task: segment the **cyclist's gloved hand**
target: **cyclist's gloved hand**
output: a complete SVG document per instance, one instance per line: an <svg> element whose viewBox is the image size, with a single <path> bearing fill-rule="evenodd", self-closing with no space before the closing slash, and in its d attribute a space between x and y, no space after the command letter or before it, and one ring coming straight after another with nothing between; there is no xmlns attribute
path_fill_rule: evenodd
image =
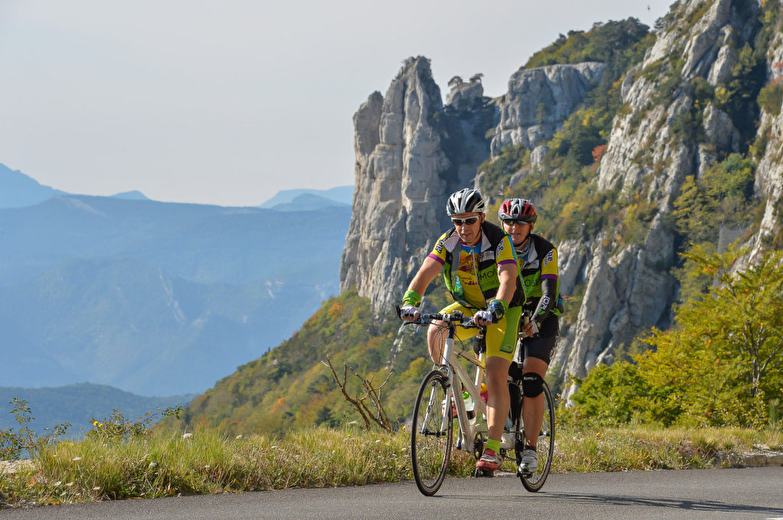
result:
<svg viewBox="0 0 783 520"><path fill-rule="evenodd" d="M475 324L483 326L490 324L493 320L493 316L491 312L487 310L480 310L474 315L473 320Z"/></svg>
<svg viewBox="0 0 783 520"><path fill-rule="evenodd" d="M417 319L419 314L418 307L421 301L421 296L414 290L408 288L403 297L403 304L400 310L400 317L406 321L413 321Z"/></svg>
<svg viewBox="0 0 783 520"><path fill-rule="evenodd" d="M400 315L403 320L410 321L417 319L419 312L419 308L409 304L405 304L400 309Z"/></svg>
<svg viewBox="0 0 783 520"><path fill-rule="evenodd" d="M488 305L488 311L492 314L494 322L498 322L505 316L506 310L506 305L504 301L500 299L491 299Z"/></svg>
<svg viewBox="0 0 783 520"><path fill-rule="evenodd" d="M539 333L539 329L538 324L536 321L530 321L525 327L525 332L527 335L527 337L532 337L538 334Z"/></svg>

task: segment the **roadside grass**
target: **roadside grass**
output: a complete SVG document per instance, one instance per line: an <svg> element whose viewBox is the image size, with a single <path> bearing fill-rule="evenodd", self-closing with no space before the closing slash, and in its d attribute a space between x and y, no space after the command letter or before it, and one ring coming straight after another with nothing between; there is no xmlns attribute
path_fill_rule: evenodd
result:
<svg viewBox="0 0 783 520"><path fill-rule="evenodd" d="M119 438L91 437L79 442L65 441L41 446L31 465L11 474L0 472L0 507L12 507L147 497L239 492L304 487L329 487L400 481L412 478L409 456L409 432L405 429L393 434L377 431L363 431L352 424L338 429L314 428L295 431L280 440L257 434L228 437L214 430L197 430L188 435L156 432ZM559 423L553 473L727 467L741 464L742 454L759 445L783 452L783 434L778 430L713 429L693 430L661 430L641 428L579 428ZM472 474L476 462L470 454L455 450L450 466L451 476L466 477ZM513 472L513 464L507 461L505 469Z"/></svg>
<svg viewBox="0 0 783 520"><path fill-rule="evenodd" d="M637 470L688 469L741 466L744 454L762 447L775 451L783 451L783 433L779 430L758 430L735 428L707 428L695 430L673 429L658 429L646 427L630 428L598 428L582 430L566 426L560 428L557 439L555 458L557 466L554 471L567 472L591 472Z"/></svg>

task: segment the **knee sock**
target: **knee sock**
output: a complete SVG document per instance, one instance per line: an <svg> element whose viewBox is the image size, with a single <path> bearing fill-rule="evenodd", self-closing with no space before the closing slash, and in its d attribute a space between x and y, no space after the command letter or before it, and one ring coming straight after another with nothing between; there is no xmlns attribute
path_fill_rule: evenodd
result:
<svg viewBox="0 0 783 520"><path fill-rule="evenodd" d="M500 447L500 440L488 439L485 445L485 449L490 449L494 451L496 453L499 451Z"/></svg>

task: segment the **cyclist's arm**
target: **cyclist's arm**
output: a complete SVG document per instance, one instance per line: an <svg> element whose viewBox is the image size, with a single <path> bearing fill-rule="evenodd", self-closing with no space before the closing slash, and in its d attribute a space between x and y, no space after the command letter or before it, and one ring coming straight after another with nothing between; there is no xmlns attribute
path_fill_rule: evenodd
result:
<svg viewBox="0 0 783 520"><path fill-rule="evenodd" d="M416 291L419 295L423 296L426 290L429 285L439 273L442 267L442 264L428 255L424 260L421 267L409 285L408 290Z"/></svg>
<svg viewBox="0 0 783 520"><path fill-rule="evenodd" d="M517 269L516 263L509 263L498 266L498 271L499 287L495 298L502 299L508 306L508 302L511 302L516 289Z"/></svg>
<svg viewBox="0 0 783 520"><path fill-rule="evenodd" d="M541 268L541 284L542 296L539 300L537 307L533 315L533 320L540 324L550 315L552 310L557 303L558 269L557 262L557 253L556 249L552 249L543 260Z"/></svg>
<svg viewBox="0 0 783 520"><path fill-rule="evenodd" d="M540 323L544 321L551 313L557 302L557 296L556 291L557 279L544 279L541 281L542 289L542 295L539 301L536 309L533 314L534 320Z"/></svg>

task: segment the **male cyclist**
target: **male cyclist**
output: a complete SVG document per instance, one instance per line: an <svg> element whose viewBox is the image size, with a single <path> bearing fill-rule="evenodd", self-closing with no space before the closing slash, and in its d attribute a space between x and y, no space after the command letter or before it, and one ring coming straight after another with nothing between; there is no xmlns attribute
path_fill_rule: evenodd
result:
<svg viewBox="0 0 783 520"><path fill-rule="evenodd" d="M517 352L515 361L523 360L522 369L522 382L524 399L523 416L525 427L526 444L519 467L519 472L532 473L537 470L538 462L536 448L545 406L542 383L549 364L559 330L559 284L556 247L539 235L531 233L538 216L532 203L526 199L512 198L504 201L497 212L503 228L510 236L514 245L521 275L524 281L527 298L524 308L531 317L530 321L520 329L525 335Z"/></svg>
<svg viewBox="0 0 783 520"><path fill-rule="evenodd" d="M500 467L503 461L499 452L500 440L508 414L510 401L507 383L507 376L516 345L518 326L524 294L511 239L497 226L485 221L485 203L480 193L474 189L466 188L452 194L447 201L446 209L454 226L441 236L411 282L403 298L401 317L408 322L419 318L418 306L428 286L442 269L446 286L455 301L440 312L444 313L460 310L478 325L486 327L486 342L485 375L488 391L487 411L489 432L483 455L477 463L476 468L490 474ZM427 336L429 352L435 362L439 362L445 339L439 332L443 323L437 321L430 326ZM460 329L456 333L460 340L468 339L477 333L477 329Z"/></svg>

